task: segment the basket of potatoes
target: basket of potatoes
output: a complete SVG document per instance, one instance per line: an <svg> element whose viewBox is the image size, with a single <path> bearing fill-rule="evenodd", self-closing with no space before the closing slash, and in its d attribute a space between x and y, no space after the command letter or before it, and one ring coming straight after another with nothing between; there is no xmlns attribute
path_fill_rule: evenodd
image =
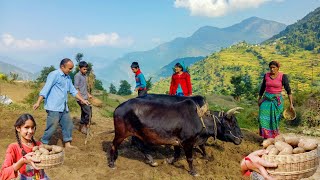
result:
<svg viewBox="0 0 320 180"><path fill-rule="evenodd" d="M284 179L289 180L305 178L312 176L316 171L319 165L319 155L320 151L318 147L318 143L316 140L312 139L301 138L297 136L293 135L284 136L278 135L277 137L264 140L262 144L264 149L268 150L268 154L263 156L264 159L270 162L277 163L279 167L275 168L266 168L269 174L273 177L277 179Z"/></svg>
<svg viewBox="0 0 320 180"><path fill-rule="evenodd" d="M32 151L35 152L35 158L40 160L40 162L39 163L35 163L38 168L42 169L55 167L59 165L63 164L64 160L64 148L56 145L49 145L41 144L43 145L35 146L33 147Z"/></svg>

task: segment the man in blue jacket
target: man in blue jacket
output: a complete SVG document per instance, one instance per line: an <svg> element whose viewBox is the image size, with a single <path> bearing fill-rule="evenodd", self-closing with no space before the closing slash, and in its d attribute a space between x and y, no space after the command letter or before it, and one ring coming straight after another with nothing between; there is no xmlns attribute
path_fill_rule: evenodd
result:
<svg viewBox="0 0 320 180"><path fill-rule="evenodd" d="M74 66L73 62L70 59L66 58L60 62L60 69L50 72L47 78L46 82L44 86L40 92L37 102L33 105L34 111L39 107L42 100L44 99L44 107L47 113L46 128L44 134L41 139L42 144L48 144L52 136L56 130L59 124L61 126L63 138L64 143L66 148L72 148L75 146L71 146L72 137L73 123L70 117L67 103L68 101L68 93L80 100L84 104L88 105L90 104L87 100L83 99L72 83L69 73L71 72Z"/></svg>
<svg viewBox="0 0 320 180"><path fill-rule="evenodd" d="M135 77L136 83L135 91L138 91L138 95L139 97L144 96L148 95L147 94L146 82L145 78L140 69L139 66L138 62L132 62L131 67L133 73L135 73Z"/></svg>

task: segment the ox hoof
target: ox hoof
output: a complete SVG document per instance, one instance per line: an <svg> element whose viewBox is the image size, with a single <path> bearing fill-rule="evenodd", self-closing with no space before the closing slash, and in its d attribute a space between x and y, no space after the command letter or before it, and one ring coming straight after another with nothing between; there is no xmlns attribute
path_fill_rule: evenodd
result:
<svg viewBox="0 0 320 180"><path fill-rule="evenodd" d="M112 169L116 169L115 165L113 164L108 164L108 166Z"/></svg>
<svg viewBox="0 0 320 180"><path fill-rule="evenodd" d="M152 162L148 163L151 167L157 167L159 164L156 162Z"/></svg>
<svg viewBox="0 0 320 180"><path fill-rule="evenodd" d="M189 174L195 177L201 176L198 174L198 173L190 171Z"/></svg>
<svg viewBox="0 0 320 180"><path fill-rule="evenodd" d="M168 164L172 164L176 161L173 160L175 160L172 156L171 158L167 158L166 160Z"/></svg>

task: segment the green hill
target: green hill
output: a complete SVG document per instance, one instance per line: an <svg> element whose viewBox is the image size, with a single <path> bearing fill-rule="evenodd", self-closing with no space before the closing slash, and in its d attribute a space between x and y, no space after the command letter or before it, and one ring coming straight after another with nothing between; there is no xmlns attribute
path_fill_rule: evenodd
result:
<svg viewBox="0 0 320 180"><path fill-rule="evenodd" d="M258 93L258 90L262 80L263 75L268 71L268 63L273 60L279 61L281 65L280 70L289 76L290 84L293 91L301 91L310 92L311 89L320 86L320 61L319 57L320 49L320 8L318 8L296 23L289 26L283 31L271 38L261 45L250 45L244 42L238 44L222 50L220 52L212 54L205 59L194 64L193 66L189 67L192 80L194 94L200 94L204 95L217 94L230 95L234 91L234 87L230 82L232 76L239 75L250 75L254 90ZM167 78L155 83L152 91L158 93L166 93L169 89L171 79ZM318 51L310 51L315 49Z"/></svg>
<svg viewBox="0 0 320 180"><path fill-rule="evenodd" d="M295 23L286 27L286 29L282 31L278 34L274 36L270 39L265 42L267 43L271 43L277 40L280 40L283 44L292 46L299 47L306 50L312 50L316 49L320 54L320 7L319 7L312 12L311 12L302 19Z"/></svg>
<svg viewBox="0 0 320 180"><path fill-rule="evenodd" d="M268 63L273 60L279 61L281 65L280 70L282 72L289 75L291 88L295 91L310 91L312 86L319 85L320 79L320 64L314 63L313 60L317 58L317 54L312 53L311 51L301 50L287 56L280 54L276 48L276 45L250 45L245 43L241 43L213 54L205 59L200 61L189 67L194 94L200 94L204 95L215 94L219 94L230 95L234 88L230 81L232 76L242 74L248 74L251 76L254 88L258 88L261 82L263 74L268 71ZM170 82L170 78L167 78L155 83L152 89L152 92L159 93L165 93L169 90ZM313 61L313 69L311 66Z"/></svg>

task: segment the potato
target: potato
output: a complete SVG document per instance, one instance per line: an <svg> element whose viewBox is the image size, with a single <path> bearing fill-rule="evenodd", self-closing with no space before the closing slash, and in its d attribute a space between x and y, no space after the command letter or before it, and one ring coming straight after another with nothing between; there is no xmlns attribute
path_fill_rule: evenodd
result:
<svg viewBox="0 0 320 180"><path fill-rule="evenodd" d="M300 147L307 151L313 150L317 148L318 144L316 140L310 139L301 139L299 142L298 147Z"/></svg>
<svg viewBox="0 0 320 180"><path fill-rule="evenodd" d="M285 142L291 145L292 146L297 147L299 143L300 139L298 137L294 136L289 136L285 137Z"/></svg>
<svg viewBox="0 0 320 180"><path fill-rule="evenodd" d="M293 149L291 145L287 144L286 142L278 141L279 142L275 142L275 144L276 148L280 151L279 155L288 154L292 154Z"/></svg>
<svg viewBox="0 0 320 180"><path fill-rule="evenodd" d="M32 149L33 153L34 152L40 148L38 146L34 146Z"/></svg>
<svg viewBox="0 0 320 180"><path fill-rule="evenodd" d="M38 150L40 151L42 155L49 155L49 151L43 147L42 147Z"/></svg>
<svg viewBox="0 0 320 180"><path fill-rule="evenodd" d="M52 146L50 145L44 144L43 147L49 151L53 150L52 149Z"/></svg>
<svg viewBox="0 0 320 180"><path fill-rule="evenodd" d="M275 145L271 145L266 148L266 149L269 153L272 148L276 148Z"/></svg>
<svg viewBox="0 0 320 180"><path fill-rule="evenodd" d="M40 156L41 154L40 150L36 150L35 153L36 156Z"/></svg>
<svg viewBox="0 0 320 180"><path fill-rule="evenodd" d="M274 138L275 142L280 141L285 142L285 138L281 135L279 135Z"/></svg>
<svg viewBox="0 0 320 180"><path fill-rule="evenodd" d="M279 151L275 146L271 148L270 149L268 155L276 155L280 152Z"/></svg>
<svg viewBox="0 0 320 180"><path fill-rule="evenodd" d="M263 148L266 148L271 145L274 144L274 139L272 138L267 138L269 139L265 139L262 144Z"/></svg>
<svg viewBox="0 0 320 180"><path fill-rule="evenodd" d="M59 146L53 145L52 146L52 151L56 152L54 153L59 153L63 151L63 148Z"/></svg>
<svg viewBox="0 0 320 180"><path fill-rule="evenodd" d="M280 152L279 153L278 155L288 155L292 154L292 151L294 150L290 149L286 149Z"/></svg>
<svg viewBox="0 0 320 180"><path fill-rule="evenodd" d="M56 153L54 151L50 151L49 154L49 155L54 154Z"/></svg>
<svg viewBox="0 0 320 180"><path fill-rule="evenodd" d="M297 147L293 149L293 154L296 154L303 153L306 151L301 147Z"/></svg>

